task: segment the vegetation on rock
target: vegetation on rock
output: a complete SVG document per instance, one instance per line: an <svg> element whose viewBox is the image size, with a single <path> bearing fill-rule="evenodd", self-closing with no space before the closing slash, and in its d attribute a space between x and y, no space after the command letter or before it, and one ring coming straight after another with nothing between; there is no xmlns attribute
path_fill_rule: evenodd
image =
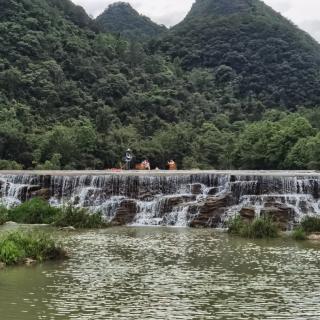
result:
<svg viewBox="0 0 320 320"><path fill-rule="evenodd" d="M109 226L104 220L100 213L90 213L85 209L81 208L77 208L70 206L68 206L61 210L54 223L54 226L61 227L67 227L71 226L78 229L90 229L90 228L94 229L105 228Z"/></svg>
<svg viewBox="0 0 320 320"><path fill-rule="evenodd" d="M308 216L303 219L300 224L302 230L309 234L312 233L316 232L320 232L320 218L318 217L314 217Z"/></svg>
<svg viewBox="0 0 320 320"><path fill-rule="evenodd" d="M39 198L34 198L14 208L8 209L8 216L9 220L17 223L34 224L50 224L54 222L56 218L60 211L60 209L52 207L46 201Z"/></svg>
<svg viewBox="0 0 320 320"><path fill-rule="evenodd" d="M279 231L276 224L274 223L272 219L264 217L262 218L257 218L252 221L248 222L244 221L240 216L234 218L229 222L229 226L228 232L231 234L238 235L242 237L254 239L275 238L278 236Z"/></svg>
<svg viewBox="0 0 320 320"><path fill-rule="evenodd" d="M51 237L44 233L36 232L35 231L31 232L15 231L16 232L7 233L0 236L0 262L4 263L7 265L11 265L24 263L28 259L35 260L40 262L48 260L59 259L65 258L67 256L65 251L60 244L57 244Z"/></svg>
<svg viewBox="0 0 320 320"><path fill-rule="evenodd" d="M0 225L2 225L8 221L8 211L4 206L0 205Z"/></svg>
<svg viewBox="0 0 320 320"><path fill-rule="evenodd" d="M71 226L75 228L104 228L109 226L104 220L100 213L91 213L87 210L83 208L77 208L72 206L58 207L53 207L47 202L39 198L35 198L20 204L22 205L8 209L0 207L0 225L2 220L4 224L8 220L18 223L33 224L51 224L58 227L69 227Z"/></svg>
<svg viewBox="0 0 320 320"><path fill-rule="evenodd" d="M305 231L302 227L297 227L299 228L295 228L292 233L292 237L295 241L296 240L300 241L305 240L307 239L307 235Z"/></svg>

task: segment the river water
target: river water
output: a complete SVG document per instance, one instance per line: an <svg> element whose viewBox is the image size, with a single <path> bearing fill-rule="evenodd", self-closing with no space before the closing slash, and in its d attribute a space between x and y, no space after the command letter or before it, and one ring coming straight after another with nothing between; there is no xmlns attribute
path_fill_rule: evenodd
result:
<svg viewBox="0 0 320 320"><path fill-rule="evenodd" d="M280 239L269 241L253 241L241 239L209 229L205 230L170 228L145 228L125 227L96 231L89 231L78 233L56 233L58 237L64 242L71 252L71 259L62 262L48 263L31 267L8 268L0 272L0 319L7 320L62 319L96 320L115 319L219 319L223 320L258 319L319 319L320 311L320 244L309 242L298 243L287 239Z"/></svg>

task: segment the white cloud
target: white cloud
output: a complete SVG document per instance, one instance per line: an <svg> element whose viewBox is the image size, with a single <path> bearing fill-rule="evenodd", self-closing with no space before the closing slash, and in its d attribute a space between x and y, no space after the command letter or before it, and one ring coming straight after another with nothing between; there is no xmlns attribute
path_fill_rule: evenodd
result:
<svg viewBox="0 0 320 320"><path fill-rule="evenodd" d="M320 41L320 19L319 15L320 9L320 0L265 0L265 2L291 20L296 24L311 34ZM195 0L123 0L128 2L137 10L141 13L149 17L157 23L171 26L181 21L190 9ZM112 0L72 0L76 3L83 6L89 14L96 16L102 12L110 4L116 1Z"/></svg>

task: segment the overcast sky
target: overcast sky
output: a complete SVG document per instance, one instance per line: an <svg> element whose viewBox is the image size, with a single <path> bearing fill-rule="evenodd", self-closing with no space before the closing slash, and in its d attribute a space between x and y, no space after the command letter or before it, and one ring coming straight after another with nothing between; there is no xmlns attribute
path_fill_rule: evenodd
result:
<svg viewBox="0 0 320 320"><path fill-rule="evenodd" d="M265 0L265 2L276 10L280 12L291 20L296 24L313 35L320 42L320 0ZM194 0L124 0L125 2L129 2L133 7L141 13L149 17L157 23L171 26L181 21L190 9ZM83 6L89 14L96 16L102 12L110 3L117 2L112 0L73 0L73 2Z"/></svg>

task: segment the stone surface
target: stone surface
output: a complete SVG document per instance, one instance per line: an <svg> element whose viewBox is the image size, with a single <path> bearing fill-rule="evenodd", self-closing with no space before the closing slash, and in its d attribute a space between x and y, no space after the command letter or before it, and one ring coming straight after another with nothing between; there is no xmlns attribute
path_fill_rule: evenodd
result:
<svg viewBox="0 0 320 320"><path fill-rule="evenodd" d="M59 228L59 230L66 231L77 231L75 230L77 229L72 226L67 226L69 227L65 227Z"/></svg>
<svg viewBox="0 0 320 320"><path fill-rule="evenodd" d="M226 211L228 205L230 201L230 194L226 194L226 195L218 197L214 197L212 196L207 198L202 205L199 203L199 213L190 224L191 227L218 227L222 222L222 217Z"/></svg>
<svg viewBox="0 0 320 320"><path fill-rule="evenodd" d="M261 211L261 216L264 217L271 217L277 224L281 230L288 230L289 226L289 223L294 220L294 210L291 208L281 203L273 203L269 202L271 203L266 203L264 208Z"/></svg>
<svg viewBox="0 0 320 320"><path fill-rule="evenodd" d="M191 194L196 195L202 194L202 185L199 183L194 183L196 184L192 184L188 185L188 190Z"/></svg>
<svg viewBox="0 0 320 320"><path fill-rule="evenodd" d="M51 193L49 189L47 188L41 188L43 189L39 189L35 191L31 192L31 197L37 197L41 198L45 200L49 200L51 196Z"/></svg>
<svg viewBox="0 0 320 320"><path fill-rule="evenodd" d="M307 238L308 240L319 241L320 241L320 233L313 233L315 234L310 234Z"/></svg>
<svg viewBox="0 0 320 320"><path fill-rule="evenodd" d="M5 268L6 264L5 266L5 263L0 262L0 270Z"/></svg>
<svg viewBox="0 0 320 320"><path fill-rule="evenodd" d="M113 220L112 220L111 224L119 226L129 224L133 222L136 214L138 210L137 204L135 200L127 199L129 200L123 200L120 205Z"/></svg>
<svg viewBox="0 0 320 320"><path fill-rule="evenodd" d="M179 196L175 196L165 197L162 199L162 202L160 208L160 214L163 215L166 213L172 212L174 208L175 207L195 200L197 198L193 195L177 195Z"/></svg>
<svg viewBox="0 0 320 320"><path fill-rule="evenodd" d="M243 207L240 211L240 215L244 220L249 222L254 220L255 216L255 208L253 207Z"/></svg>
<svg viewBox="0 0 320 320"><path fill-rule="evenodd" d="M30 258L26 258L24 262L24 264L28 266L36 264L38 262L35 260Z"/></svg>

